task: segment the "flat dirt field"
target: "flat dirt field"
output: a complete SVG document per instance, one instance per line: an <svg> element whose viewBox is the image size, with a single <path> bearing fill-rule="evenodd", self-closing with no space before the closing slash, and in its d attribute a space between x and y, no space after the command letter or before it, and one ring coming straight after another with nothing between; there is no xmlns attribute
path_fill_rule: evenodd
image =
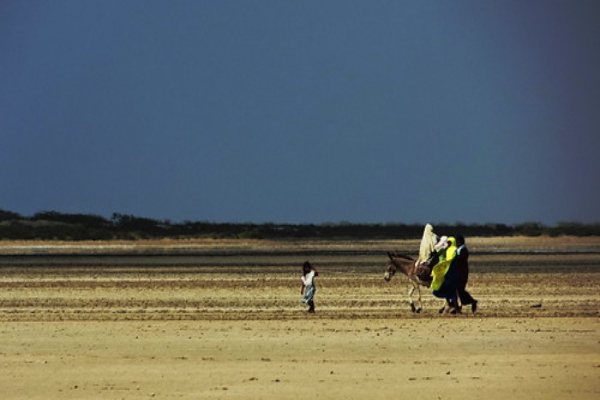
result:
<svg viewBox="0 0 600 400"><path fill-rule="evenodd" d="M417 256L419 241L277 241L211 240L114 242L0 242L0 399L269 399L488 399L492 400L579 399L600 399L600 238L554 238L467 238L471 254L469 291L480 303L476 314L465 308L460 315L439 314L440 301L423 290L424 311L413 315L407 301L408 281L398 274L389 284L382 279L389 249ZM320 273L316 298L317 314L308 314L300 300L301 264L309 259Z"/></svg>

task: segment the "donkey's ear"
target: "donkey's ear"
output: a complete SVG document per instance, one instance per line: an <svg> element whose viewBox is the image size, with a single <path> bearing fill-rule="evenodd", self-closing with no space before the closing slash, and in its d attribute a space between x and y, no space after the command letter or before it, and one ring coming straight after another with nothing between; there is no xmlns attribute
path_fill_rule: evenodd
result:
<svg viewBox="0 0 600 400"><path fill-rule="evenodd" d="M392 253L388 251L387 254L390 259L393 259L393 257Z"/></svg>

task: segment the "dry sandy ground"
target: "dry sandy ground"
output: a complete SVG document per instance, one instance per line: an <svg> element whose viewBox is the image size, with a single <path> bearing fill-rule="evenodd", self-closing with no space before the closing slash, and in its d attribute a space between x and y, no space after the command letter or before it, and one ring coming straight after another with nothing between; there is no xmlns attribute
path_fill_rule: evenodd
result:
<svg viewBox="0 0 600 400"><path fill-rule="evenodd" d="M388 285L381 279L386 260L379 250L405 248L413 252L417 243L293 243L240 242L146 243L130 248L131 244L89 244L79 247L63 243L40 244L7 243L0 247L0 387L1 399L298 399L303 398L352 399L599 399L600 391L600 239L559 239L529 240L471 240L471 292L480 302L480 310L474 315L466 310L462 315L437 314L439 302L424 292L425 311L412 315L406 303L406 282L396 278ZM307 257L320 268L316 315L307 315L299 301L299 266Z"/></svg>
<svg viewBox="0 0 600 400"><path fill-rule="evenodd" d="M331 320L307 318L293 321L266 321L34 322L4 324L0 334L2 345L0 384L4 399L142 399L151 398L174 399L290 399L313 398L342 399L409 399L597 399L600 394L599 324L596 318L544 318L531 320L498 318L438 319L389 319Z"/></svg>

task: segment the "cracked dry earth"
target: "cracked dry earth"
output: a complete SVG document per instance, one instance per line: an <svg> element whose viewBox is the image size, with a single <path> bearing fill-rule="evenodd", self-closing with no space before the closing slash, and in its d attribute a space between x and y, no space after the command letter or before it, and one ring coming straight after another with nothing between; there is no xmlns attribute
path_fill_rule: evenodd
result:
<svg viewBox="0 0 600 400"><path fill-rule="evenodd" d="M3 399L147 399L296 399L312 396L335 399L394 398L462 399L467 398L510 399L597 399L600 395L600 240L593 238L492 239L474 238L468 242L471 250L470 292L480 301L476 315L465 309L462 315L438 314L439 301L423 290L424 311L413 315L407 303L407 280L397 276L388 284L383 279L387 250L404 250L414 255L419 244L415 241L322 242L211 241L120 244L9 243L0 248L0 388ZM319 270L316 314L308 315L300 301L300 265L308 258Z"/></svg>

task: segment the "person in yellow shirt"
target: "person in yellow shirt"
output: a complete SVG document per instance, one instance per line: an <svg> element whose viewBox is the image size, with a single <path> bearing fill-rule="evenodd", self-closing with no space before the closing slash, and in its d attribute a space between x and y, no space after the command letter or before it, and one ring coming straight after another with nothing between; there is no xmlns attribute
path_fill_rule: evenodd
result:
<svg viewBox="0 0 600 400"><path fill-rule="evenodd" d="M456 261L456 255L457 251L456 240L454 237L448 237L447 242L448 246L445 253L445 260L434 266L431 273L433 280L430 287L433 295L439 298L445 298L450 308L450 313L455 313L458 311L457 292L457 278L458 280ZM440 312L444 312L443 308Z"/></svg>

